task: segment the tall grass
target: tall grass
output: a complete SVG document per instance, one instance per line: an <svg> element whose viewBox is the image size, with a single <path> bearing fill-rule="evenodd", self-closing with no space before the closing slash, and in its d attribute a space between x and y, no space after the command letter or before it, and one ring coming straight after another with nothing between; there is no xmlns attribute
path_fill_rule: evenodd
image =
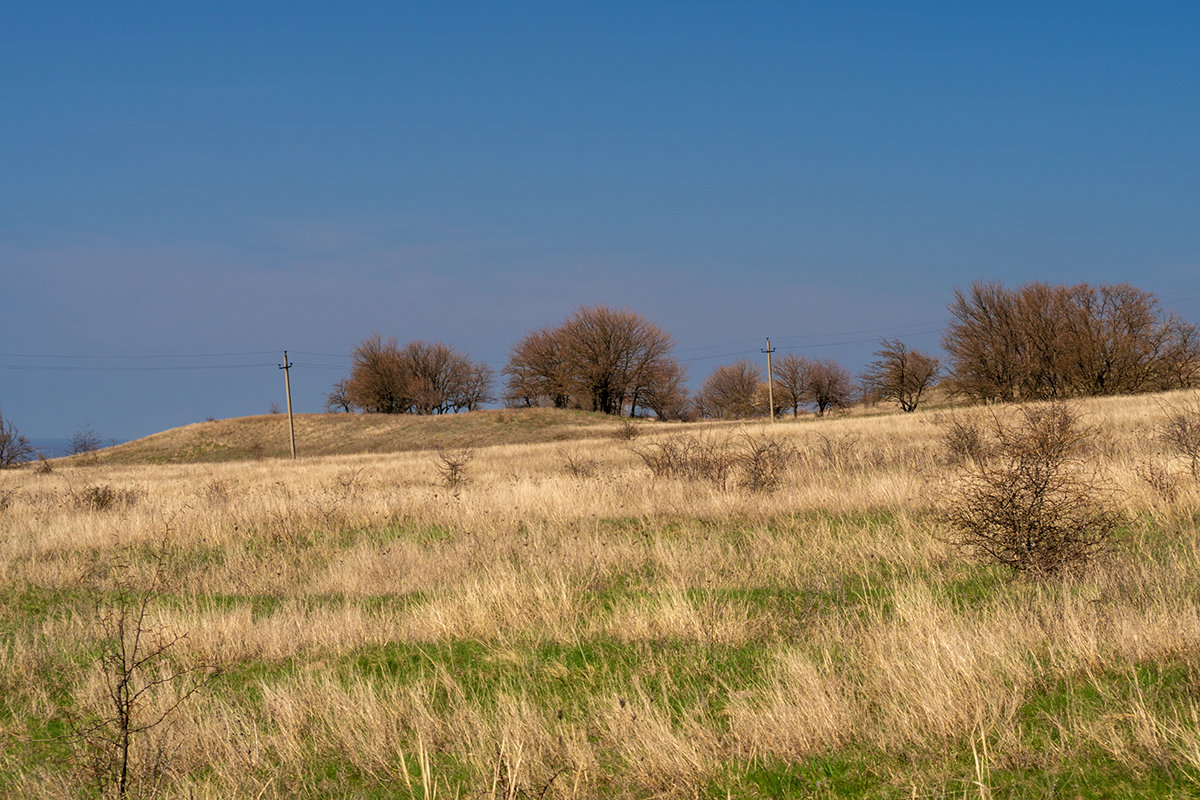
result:
<svg viewBox="0 0 1200 800"><path fill-rule="evenodd" d="M154 752L135 750L135 758L163 758L158 783L136 789L163 797L355 797L894 796L1044 795L1048 789L1102 794L1121 783L1147 793L1189 786L1200 774L1197 670L1200 666L1200 543L1194 513L1200 494L1189 467L1156 436L1178 397L1101 399L1080 405L1085 421L1101 430L1099 450L1125 519L1110 556L1087 572L1048 582L1014 578L1001 568L973 562L946 543L938 508L963 466L944 445L944 428L925 412L746 425L713 432L732 441L776 441L789 453L770 492L745 483L652 473L636 449L695 428L659 424L634 442L589 433L571 442L572 459L595 465L584 472L564 465L562 441L475 447L469 482L449 490L437 467L436 450L182 465L82 464L0 473L0 629L1 792L14 798L80 795L79 752L61 735L69 713L94 696L95 608L108 597L98 565L131 552L135 571L163 551L164 586L148 608L147 625L179 634L178 663L220 664L222 674L175 711ZM1169 497L1142 477L1149 465L1177 481ZM102 505L75 501L98 485L122 500Z"/></svg>

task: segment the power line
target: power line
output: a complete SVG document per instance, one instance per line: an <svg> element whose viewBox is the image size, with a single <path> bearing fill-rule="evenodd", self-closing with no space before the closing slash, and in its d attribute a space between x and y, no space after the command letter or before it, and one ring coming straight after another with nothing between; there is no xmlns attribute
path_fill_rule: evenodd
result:
<svg viewBox="0 0 1200 800"><path fill-rule="evenodd" d="M21 371L76 372L143 372L239 369L259 368L274 365L270 362L265 363L239 364L193 365L165 366L97 366L63 365L0 364L0 370Z"/></svg>
<svg viewBox="0 0 1200 800"><path fill-rule="evenodd" d="M231 358L272 354L277 351L248 351L244 352L210 353L164 354L42 354L0 353L0 358L53 359L76 360L129 359L171 359L194 358Z"/></svg>

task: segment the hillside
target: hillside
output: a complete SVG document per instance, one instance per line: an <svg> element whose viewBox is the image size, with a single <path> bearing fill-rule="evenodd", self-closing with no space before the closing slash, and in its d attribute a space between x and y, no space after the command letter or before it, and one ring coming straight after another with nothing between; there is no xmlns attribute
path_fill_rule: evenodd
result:
<svg viewBox="0 0 1200 800"><path fill-rule="evenodd" d="M341 414L302 414L295 417L298 456L304 457L364 453L392 453L441 448L568 441L602 435L615 431L618 423L610 417L586 412L548 409L504 409L435 416ZM275 414L203 422L169 430L82 457L104 463L203 463L289 456L287 415Z"/></svg>

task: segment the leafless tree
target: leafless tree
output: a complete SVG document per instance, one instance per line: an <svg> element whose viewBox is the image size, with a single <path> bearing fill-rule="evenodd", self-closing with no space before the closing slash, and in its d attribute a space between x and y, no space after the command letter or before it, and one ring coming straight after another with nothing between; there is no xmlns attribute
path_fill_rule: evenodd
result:
<svg viewBox="0 0 1200 800"><path fill-rule="evenodd" d="M798 416L799 410L805 403L805 397L808 378L808 360L802 355L787 353L775 360L772 369L774 380L774 394L776 404L781 408L790 408L794 416Z"/></svg>
<svg viewBox="0 0 1200 800"><path fill-rule="evenodd" d="M671 336L639 313L600 305L580 308L567 319L562 328L566 344L566 362L571 380L579 395L592 410L619 415L627 406L632 414L657 377L664 374L664 365L671 360L670 353L674 343Z"/></svg>
<svg viewBox="0 0 1200 800"><path fill-rule="evenodd" d="M490 399L491 371L486 364L474 363L450 345L438 342L413 341L400 348L393 338L385 342L376 333L356 347L352 354L353 364L350 376L346 379L343 398L348 405L373 413L400 413L439 414L473 409Z"/></svg>
<svg viewBox="0 0 1200 800"><path fill-rule="evenodd" d="M1200 346L1195 328L1175 315L1162 313L1155 295L1126 284L1061 286L1034 282L1011 290L998 283L974 283L966 293L957 289L950 305L951 321L942 342L948 354L952 384L959 393L979 401L1026 399L1057 399L1080 395L1112 395L1191 385L1200 370Z"/></svg>
<svg viewBox="0 0 1200 800"><path fill-rule="evenodd" d="M643 316L631 311L600 306L580 307L557 328L537 330L528 334L515 346L503 371L507 378L506 401L511 405L550 405L561 408L574 406L610 414L635 414L638 408L666 409L675 403L669 402L683 385L682 370L670 354L673 344L671 337Z"/></svg>
<svg viewBox="0 0 1200 800"><path fill-rule="evenodd" d="M25 436L21 434L13 423L4 419L0 412L0 468L12 467L29 460L36 454L36 450Z"/></svg>
<svg viewBox="0 0 1200 800"><path fill-rule="evenodd" d="M643 406L650 409L661 420L681 420L689 418L689 393L687 389L687 369L672 359L666 359L660 366L658 372L647 382L641 402Z"/></svg>
<svg viewBox="0 0 1200 800"><path fill-rule="evenodd" d="M551 406L557 408L567 408L571 398L571 381L566 362L567 344L561 328L554 329L544 328L527 333L512 349L509 360L502 372L506 377L505 402L510 406Z"/></svg>
<svg viewBox="0 0 1200 800"><path fill-rule="evenodd" d="M824 416L828 410L849 407L853 401L854 383L849 371L832 359L818 359L809 363L808 380L804 395L805 399L815 405L818 415Z"/></svg>
<svg viewBox="0 0 1200 800"><path fill-rule="evenodd" d="M940 368L938 359L916 350L912 350L898 340L883 339L879 350L875 352L876 360L871 363L863 374L862 381L864 391L881 401L896 401L904 412L911 412L916 409L923 395L936 381Z"/></svg>
<svg viewBox="0 0 1200 800"><path fill-rule="evenodd" d="M346 398L352 406L370 413L402 413L410 410L412 389L402 367L399 355L399 347L394 337L385 341L376 333L356 346L351 354L352 366L350 375L346 380Z"/></svg>
<svg viewBox="0 0 1200 800"><path fill-rule="evenodd" d="M84 423L71 437L68 453L72 455L91 453L101 448L103 439L100 434L95 431L90 423Z"/></svg>
<svg viewBox="0 0 1200 800"><path fill-rule="evenodd" d="M950 369L956 391L976 401L985 402L1012 400L1017 396L1020 371L1021 340L1016 310L1007 290L999 283L974 282L966 292L956 289L949 307L951 321L943 337L943 347L950 356Z"/></svg>
<svg viewBox="0 0 1200 800"><path fill-rule="evenodd" d="M760 386L764 381L762 368L750 361L742 360L733 364L718 366L704 381L698 395L699 404L703 407L706 416L728 419L739 419L756 416L761 413L756 405L756 395Z"/></svg>
<svg viewBox="0 0 1200 800"><path fill-rule="evenodd" d="M494 400L492 389L494 382L494 370L484 362L477 362L470 365L463 376L455 396L455 406L468 411L474 411L484 404Z"/></svg>
<svg viewBox="0 0 1200 800"><path fill-rule="evenodd" d="M325 408L326 412L352 412L353 406L349 398L348 389L349 384L348 379L339 379L333 386L330 392L326 395Z"/></svg>

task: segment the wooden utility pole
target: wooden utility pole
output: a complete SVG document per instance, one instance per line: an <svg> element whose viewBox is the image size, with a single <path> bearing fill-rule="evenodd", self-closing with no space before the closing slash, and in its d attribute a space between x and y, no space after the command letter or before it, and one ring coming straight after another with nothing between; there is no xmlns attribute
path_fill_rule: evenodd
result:
<svg viewBox="0 0 1200 800"><path fill-rule="evenodd" d="M768 389L768 395L770 422L774 422L773 385L773 378L771 360L771 354L776 350L771 347L769 337L766 340L766 348L760 350L767 355Z"/></svg>
<svg viewBox="0 0 1200 800"><path fill-rule="evenodd" d="M285 374L285 386L290 438L291 457L296 460L296 447L290 383L290 368L294 365L288 360L287 351L284 351L283 364L279 364L279 369L283 370Z"/></svg>

